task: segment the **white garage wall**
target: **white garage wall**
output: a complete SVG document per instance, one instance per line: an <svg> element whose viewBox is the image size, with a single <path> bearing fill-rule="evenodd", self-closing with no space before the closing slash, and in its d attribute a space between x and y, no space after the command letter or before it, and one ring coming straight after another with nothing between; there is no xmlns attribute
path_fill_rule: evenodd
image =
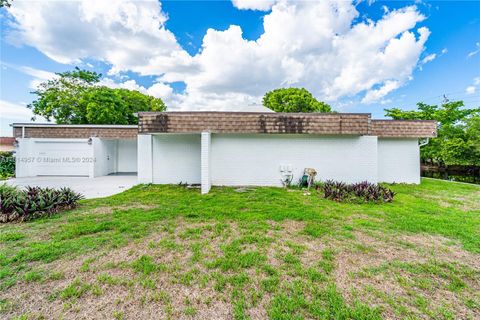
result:
<svg viewBox="0 0 480 320"><path fill-rule="evenodd" d="M331 179L348 182L355 182L367 180L371 182L377 182L377 136L356 136L328 137L316 135L302 135L244 134L240 135L212 134L211 139L211 173L212 185L242 185L281 186L280 165L292 165L294 175L293 182L297 183L303 173L304 167L316 168L318 180L324 180Z"/></svg>
<svg viewBox="0 0 480 320"><path fill-rule="evenodd" d="M391 183L395 182L400 183L411 183L420 184L420 153L418 143L418 139L414 138L405 139L395 138L378 138L378 178L380 182L386 182Z"/></svg>
<svg viewBox="0 0 480 320"><path fill-rule="evenodd" d="M16 150L16 177L25 177L42 175L49 176L89 176L92 165L90 161L92 154L92 148L87 139L55 139L33 138L19 138Z"/></svg>
<svg viewBox="0 0 480 320"><path fill-rule="evenodd" d="M181 182L185 183L194 184L200 183L201 179L200 174L200 155L201 151L200 146L200 134L160 134L153 135L152 144L152 165L153 169L152 176L153 183L164 184L177 184Z"/></svg>
<svg viewBox="0 0 480 320"><path fill-rule="evenodd" d="M137 140L118 140L117 143L117 169L116 171L121 173L132 172L137 172Z"/></svg>

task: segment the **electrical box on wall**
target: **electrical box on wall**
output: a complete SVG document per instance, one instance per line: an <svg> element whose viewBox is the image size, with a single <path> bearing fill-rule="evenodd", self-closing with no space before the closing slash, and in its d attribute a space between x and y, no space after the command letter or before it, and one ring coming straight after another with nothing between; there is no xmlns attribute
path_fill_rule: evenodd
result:
<svg viewBox="0 0 480 320"><path fill-rule="evenodd" d="M290 185L293 179L293 165L289 164L281 164L279 168L281 175L281 179L282 185L286 187Z"/></svg>

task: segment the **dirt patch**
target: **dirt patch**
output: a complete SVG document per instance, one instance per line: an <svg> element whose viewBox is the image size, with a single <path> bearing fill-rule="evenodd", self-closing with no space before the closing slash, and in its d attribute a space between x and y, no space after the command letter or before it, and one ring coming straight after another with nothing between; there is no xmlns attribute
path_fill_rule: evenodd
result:
<svg viewBox="0 0 480 320"><path fill-rule="evenodd" d="M116 211L122 211L134 209L149 210L154 209L158 207L157 205L152 205L134 204L130 204L132 205L118 206L107 206L97 207L84 212L84 214L110 214Z"/></svg>
<svg viewBox="0 0 480 320"><path fill-rule="evenodd" d="M310 268L323 272L319 265L327 248L334 252L334 270L322 283L310 283L309 285L325 286L327 281L332 281L350 305L357 299L372 306L380 306L384 318L403 318L407 315L397 309L396 305L408 309L411 314L423 318L432 317L444 305L458 318L479 317L478 309L466 307L465 300L477 298L474 293L480 290L479 279L474 277L480 272L480 256L464 251L460 246L445 238L426 235L353 232L353 237L348 239L329 236L314 238L304 234L305 223L296 221L268 222L263 226L251 223L191 221L183 217L165 221L150 237L132 242L121 248L98 252L70 260L61 260L48 264L35 266L64 275L58 279L46 279L40 282L21 282L2 293L2 298L13 303L13 307L1 316L11 317L26 314L51 318L86 319L110 319L114 318L135 319L233 319L243 296L244 313L254 319L267 319L273 294L264 288L262 281L268 276L265 267L272 268L278 273L279 283L275 284L273 290L302 279L284 259L287 252L292 254L294 263L299 264L303 270ZM221 266L214 265L217 258L225 258L225 247L235 241L240 242L239 253L258 252L266 256L265 265L256 266L257 256L251 255L244 258L252 264L242 269L228 261ZM442 269L445 263L458 267L460 271L443 271L447 276L429 275L429 269L420 269L419 274L410 271L407 267L431 263L433 258ZM450 272L463 282L458 291L450 288ZM421 298L427 301L426 308L415 302ZM468 268L469 272L462 271L461 266ZM428 280L422 288L423 278ZM68 291L72 286L77 289Z"/></svg>
<svg viewBox="0 0 480 320"><path fill-rule="evenodd" d="M442 308L448 308L459 318L477 318L480 311L466 306L465 301L471 299L476 299L475 294L480 288L480 256L473 253L467 252L457 245L447 245L450 241L443 237L427 235L380 235L376 237L362 233L356 232L355 237L357 242L362 246L375 248L366 252L355 250L345 250L337 255L334 275L337 286L347 300L351 303L360 296L360 300L372 305L381 306L383 316L387 318L399 318L402 311L399 307L408 306L409 312L417 317L427 318L441 312ZM467 282L467 286L457 290L452 285L450 277L455 281ZM469 272L456 271L448 270L452 268L467 268ZM438 270L442 268L447 270Z"/></svg>

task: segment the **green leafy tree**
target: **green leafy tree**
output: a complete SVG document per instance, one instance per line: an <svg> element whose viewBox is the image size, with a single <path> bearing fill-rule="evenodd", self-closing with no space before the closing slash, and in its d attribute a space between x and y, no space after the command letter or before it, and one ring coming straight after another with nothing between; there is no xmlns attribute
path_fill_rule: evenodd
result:
<svg viewBox="0 0 480 320"><path fill-rule="evenodd" d="M443 165L480 165L480 108L465 108L463 101L450 101L446 100L440 105L430 105L423 103L417 103L417 110L404 111L398 108L385 109L386 115L394 119L417 120L436 120L438 124L438 137L431 140L429 144L421 148L421 157L423 161L429 161Z"/></svg>
<svg viewBox="0 0 480 320"><path fill-rule="evenodd" d="M141 111L163 111L167 108L161 99L145 95L139 92L125 89L114 89L99 85L101 74L76 68L75 70L56 74L57 78L41 83L34 93L39 97L29 105L35 115L43 116L48 120L54 119L58 124L136 124L137 120L134 114Z"/></svg>
<svg viewBox="0 0 480 320"><path fill-rule="evenodd" d="M266 93L263 98L263 105L268 108L276 112L331 112L331 107L326 103L316 100L310 92L303 88L281 88Z"/></svg>

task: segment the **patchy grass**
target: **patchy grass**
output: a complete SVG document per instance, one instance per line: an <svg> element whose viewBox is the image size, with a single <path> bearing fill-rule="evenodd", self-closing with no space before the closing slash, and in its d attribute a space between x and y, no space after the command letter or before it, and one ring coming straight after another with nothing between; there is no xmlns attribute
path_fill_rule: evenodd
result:
<svg viewBox="0 0 480 320"><path fill-rule="evenodd" d="M65 214L21 224L0 225L0 318L94 318L99 317L121 319L135 318L301 319L305 318L360 319L398 318L473 319L480 317L480 186L424 179L420 186L389 185L397 194L393 204L342 204L323 199L314 192L306 196L303 191L274 188L250 188L238 193L234 188L213 188L210 194L202 196L198 191L177 186L141 185L113 197L82 201L79 208Z"/></svg>

